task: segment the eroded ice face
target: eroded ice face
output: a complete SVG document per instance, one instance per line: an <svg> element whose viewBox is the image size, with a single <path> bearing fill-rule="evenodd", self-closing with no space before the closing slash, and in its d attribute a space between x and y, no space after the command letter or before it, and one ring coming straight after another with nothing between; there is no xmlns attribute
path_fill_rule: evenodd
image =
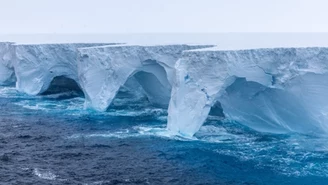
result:
<svg viewBox="0 0 328 185"><path fill-rule="evenodd" d="M6 42L0 42L0 85L12 85L15 81L15 77L13 67L13 62L14 58L13 55L14 49L12 45L12 43Z"/></svg>
<svg viewBox="0 0 328 185"><path fill-rule="evenodd" d="M328 87L326 82L328 53L327 48L280 48L276 49L260 49L235 51L203 50L187 51L176 66L177 73L176 82L173 87L168 120L168 129L179 134L190 136L197 132L206 119L211 108L215 102L220 101L226 118L239 122L259 131L275 133L295 132L308 133L326 133L328 120L326 113L328 103L325 97Z"/></svg>

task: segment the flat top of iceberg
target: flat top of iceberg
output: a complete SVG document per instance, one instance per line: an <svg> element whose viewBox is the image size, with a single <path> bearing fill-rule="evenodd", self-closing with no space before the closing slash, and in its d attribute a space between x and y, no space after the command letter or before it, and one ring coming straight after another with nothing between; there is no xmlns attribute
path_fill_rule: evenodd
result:
<svg viewBox="0 0 328 185"><path fill-rule="evenodd" d="M182 44L217 45L217 49L224 50L238 50L264 48L280 48L303 47L328 47L328 33L138 33L134 34L53 34L11 35L0 35L0 41L6 41L15 42L19 44L47 44L54 43L52 44L61 43L126 43L132 45L173 45Z"/></svg>
<svg viewBox="0 0 328 185"><path fill-rule="evenodd" d="M14 42L1 42L0 40L0 44L14 44Z"/></svg>
<svg viewBox="0 0 328 185"><path fill-rule="evenodd" d="M98 45L87 47L82 47L78 49L80 50L87 49L91 49L108 48L126 47L135 47L133 48L142 47L147 47L151 48L160 47L168 47L173 46L171 47L178 46L184 46L182 45L189 46L198 46L209 47L213 47L216 45L209 45L191 44L157 44L145 43L143 44L120 44L104 45L96 46Z"/></svg>
<svg viewBox="0 0 328 185"><path fill-rule="evenodd" d="M49 46L66 45L83 45L81 46L86 45L97 45L99 44L100 46L107 45L115 45L116 43L86 43L80 42L82 43L38 43L40 44L34 43L12 43L13 45L18 46L40 46L40 45L45 46ZM117 43L119 44L120 44L122 43Z"/></svg>
<svg viewBox="0 0 328 185"><path fill-rule="evenodd" d="M269 48L271 47L263 48L254 48L236 49L231 49L233 48L227 49L223 48L219 46L214 46L212 47L203 48L188 50L184 51L184 53L202 52L215 52L222 51L220 52L235 51L242 51L263 50L271 50L288 49L311 49L324 48L328 48L327 46L319 47L316 46L312 47L303 47L305 46L297 47L299 46L291 47L275 47Z"/></svg>

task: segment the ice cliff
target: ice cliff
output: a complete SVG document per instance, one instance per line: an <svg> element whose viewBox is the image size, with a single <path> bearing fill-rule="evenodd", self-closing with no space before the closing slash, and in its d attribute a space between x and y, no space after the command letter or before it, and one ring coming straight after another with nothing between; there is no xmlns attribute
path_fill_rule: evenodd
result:
<svg viewBox="0 0 328 185"><path fill-rule="evenodd" d="M85 97L86 106L102 111L107 110L120 89L144 93L153 105L168 108L168 120L167 129L172 133L187 136L193 136L205 122L210 112L216 114L224 114L225 119L235 121L262 132L279 133L291 132L310 133L328 133L328 127L328 75L328 48L321 47L301 48L280 48L236 50L223 50L207 45L119 45L97 44L22 44L0 43L0 85L8 85L16 80L16 88L20 91L33 95L45 93L51 84L58 79L59 84L71 84L72 88L81 88Z"/></svg>
<svg viewBox="0 0 328 185"><path fill-rule="evenodd" d="M33 95L41 94L47 90L50 84L55 77L65 77L73 80L79 84L78 74L77 69L77 48L83 47L87 47L99 45L106 45L104 44L91 44L75 44L18 44L14 45L15 49L15 54L14 67L16 75L17 80L16 84L16 88L20 91Z"/></svg>
<svg viewBox="0 0 328 185"><path fill-rule="evenodd" d="M12 44L14 43L6 42L0 42L0 85L9 85L15 82L15 77L13 67L13 48Z"/></svg>
<svg viewBox="0 0 328 185"><path fill-rule="evenodd" d="M80 82L86 98L86 106L92 107L98 110L105 111L111 103L118 91L126 82L129 78L134 77L144 90L150 102L158 106L166 107L169 103L171 92L171 88L174 80L175 72L174 66L184 50L208 47L209 46L183 45L168 45L150 46L128 45L122 45L120 46L111 46L80 48L79 51L79 72Z"/></svg>
<svg viewBox="0 0 328 185"><path fill-rule="evenodd" d="M328 48L292 48L258 49L230 51L222 51L212 48L189 51L186 51L176 64L176 77L174 81L168 113L168 129L172 132L190 136L197 132L205 121L211 108L216 102L220 102L226 118L239 122L259 131L275 133L294 132L308 133L313 132L328 132L328 100L326 96L328 92Z"/></svg>

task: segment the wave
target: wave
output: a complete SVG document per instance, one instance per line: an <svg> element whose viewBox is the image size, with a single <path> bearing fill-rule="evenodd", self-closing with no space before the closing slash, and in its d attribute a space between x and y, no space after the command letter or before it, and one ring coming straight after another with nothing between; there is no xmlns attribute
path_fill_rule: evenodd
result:
<svg viewBox="0 0 328 185"><path fill-rule="evenodd" d="M224 156L230 156L242 161L249 161L255 164L255 167L259 169L265 169L269 168L278 174L295 177L312 176L328 177L328 161L325 159L328 158L328 138L310 136L297 134L291 135L283 135L263 133L251 130L244 129L242 126L235 123L229 123L225 122L225 124L219 125L206 125L202 126L199 132L192 137L188 138L175 135L167 130L165 124L157 125L142 125L132 126L131 128L112 131L107 131L82 134L75 134L67 138L71 140L80 139L97 139L95 138L112 139L141 138L153 137L185 142L191 144L190 146L202 146L205 150Z"/></svg>
<svg viewBox="0 0 328 185"><path fill-rule="evenodd" d="M33 174L42 179L49 180L56 180L57 177L58 176L53 173L47 170L39 169L40 168L36 168L33 170Z"/></svg>
<svg viewBox="0 0 328 185"><path fill-rule="evenodd" d="M114 131L108 131L95 133L83 134L75 134L67 138L69 139L86 138L104 137L102 138L116 138L120 139L134 137L142 137L149 136L158 137L175 140L184 141L197 141L211 143L219 143L230 142L236 140L242 139L242 136L233 134L228 132L225 128L219 126L207 125L203 126L200 130L195 136L191 137L186 137L177 135L167 130L166 125L162 124L163 125L142 125L132 126L131 128L118 130Z"/></svg>

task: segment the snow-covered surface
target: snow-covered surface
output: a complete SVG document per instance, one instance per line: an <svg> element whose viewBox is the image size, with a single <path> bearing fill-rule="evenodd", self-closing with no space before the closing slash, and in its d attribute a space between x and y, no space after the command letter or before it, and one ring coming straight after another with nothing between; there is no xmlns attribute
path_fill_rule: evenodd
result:
<svg viewBox="0 0 328 185"><path fill-rule="evenodd" d="M222 51L211 48L184 52L182 56L176 64L176 79L172 89L172 94L168 114L168 129L176 133L190 136L197 132L206 119L213 104L217 101L221 103L224 113L227 118L244 124L254 129L266 132L282 133L287 131L308 132L328 131L328 101L325 97L328 92L327 76L328 72L328 48L286 48Z"/></svg>
<svg viewBox="0 0 328 185"><path fill-rule="evenodd" d="M134 76L145 91L149 100L154 104L165 107L168 103L170 98L172 84L173 84L175 72L174 65L181 55L183 51L197 48L208 47L210 46L184 45L165 45L151 46L129 45L121 45L117 46L110 46L83 48L79 49L80 60L78 64L79 70L80 83L85 94L86 100L86 105L102 111L106 110L116 95L118 91L130 77Z"/></svg>
<svg viewBox="0 0 328 185"><path fill-rule="evenodd" d="M13 59L13 48L12 43L8 42L0 42L0 85L9 85L15 81L15 77L13 67L13 63L12 65Z"/></svg>
<svg viewBox="0 0 328 185"><path fill-rule="evenodd" d="M98 45L105 45L103 44L80 44L31 44L30 45L24 44L22 45L18 44L14 45L15 49L15 58L14 67L16 75L17 80L16 84L16 88L20 91L33 95L39 94L46 91L54 77L63 76L74 80L79 83L77 69L77 48Z"/></svg>
<svg viewBox="0 0 328 185"><path fill-rule="evenodd" d="M0 41L6 41L15 42L21 44L59 43L123 43L143 45L148 44L155 44L159 45L166 44L202 44L217 45L222 50L230 50L249 49L266 48L289 47L328 47L328 33L165 33L147 33L143 34L138 34L49 34L15 35L0 35Z"/></svg>

